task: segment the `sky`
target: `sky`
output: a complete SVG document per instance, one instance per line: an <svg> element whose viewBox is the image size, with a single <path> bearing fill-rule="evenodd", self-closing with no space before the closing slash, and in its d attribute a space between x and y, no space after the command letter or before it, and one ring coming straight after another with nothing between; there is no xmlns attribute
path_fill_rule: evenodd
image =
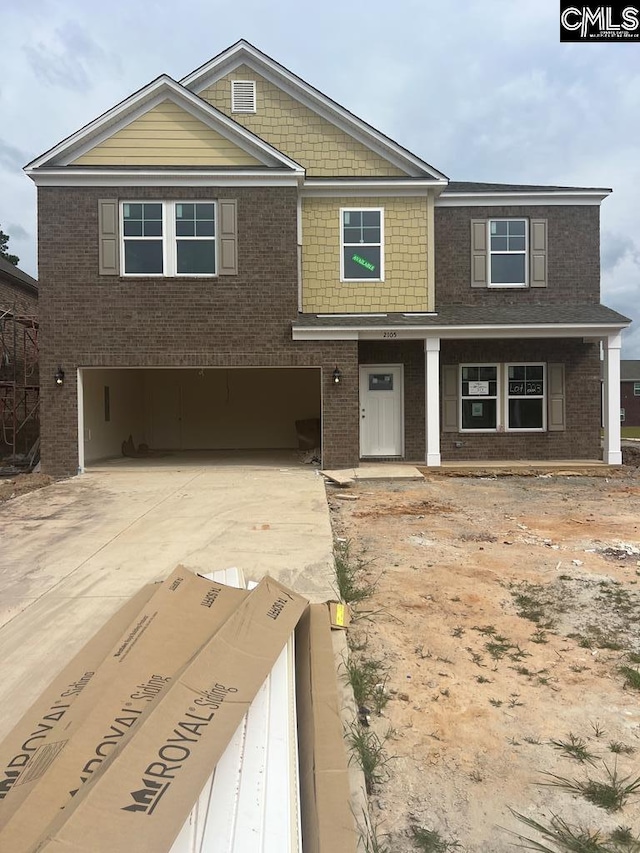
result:
<svg viewBox="0 0 640 853"><path fill-rule="evenodd" d="M455 180L613 188L601 209L602 302L636 321L623 336L623 359L640 357L640 43L559 43L559 0L367 0L308 2L251 0L230 4L212 0L156 0L152 3L117 0L104 4L73 0L0 0L0 228L10 235L9 251L19 256L21 268L36 277L36 190L21 170L25 164L163 72L178 80L242 37L317 88Z"/></svg>

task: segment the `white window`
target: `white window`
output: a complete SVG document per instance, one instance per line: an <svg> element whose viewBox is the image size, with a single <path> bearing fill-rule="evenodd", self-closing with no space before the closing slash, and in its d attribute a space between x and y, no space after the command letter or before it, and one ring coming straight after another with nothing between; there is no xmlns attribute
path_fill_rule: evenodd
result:
<svg viewBox="0 0 640 853"><path fill-rule="evenodd" d="M488 267L488 280L489 286L502 287L526 287L528 283L527 270L527 256L528 246L527 221L523 219L490 219L488 223Z"/></svg>
<svg viewBox="0 0 640 853"><path fill-rule="evenodd" d="M502 431L546 431L546 375L545 364L460 365L460 422L462 431Z"/></svg>
<svg viewBox="0 0 640 853"><path fill-rule="evenodd" d="M122 239L122 275L147 276L211 276L217 273L216 220L216 203L212 201L184 202L135 202L121 203Z"/></svg>
<svg viewBox="0 0 640 853"><path fill-rule="evenodd" d="M626 413L625 408L621 408L620 411L620 421L621 423L625 422L626 418Z"/></svg>
<svg viewBox="0 0 640 853"><path fill-rule="evenodd" d="M366 208L364 209L341 209L341 281L384 281L383 220L383 208Z"/></svg>
<svg viewBox="0 0 640 853"><path fill-rule="evenodd" d="M633 387L633 392L634 396L640 396L640 382L634 382Z"/></svg>
<svg viewBox="0 0 640 853"><path fill-rule="evenodd" d="M461 429L465 431L495 431L498 426L498 365L462 365L461 370Z"/></svg>
<svg viewBox="0 0 640 853"><path fill-rule="evenodd" d="M506 394L506 429L510 431L543 431L546 427L545 384L545 369L543 364L512 364L506 366L507 373Z"/></svg>
<svg viewBox="0 0 640 853"><path fill-rule="evenodd" d="M231 109L233 113L256 113L256 85L255 81L238 80L233 80L231 84Z"/></svg>

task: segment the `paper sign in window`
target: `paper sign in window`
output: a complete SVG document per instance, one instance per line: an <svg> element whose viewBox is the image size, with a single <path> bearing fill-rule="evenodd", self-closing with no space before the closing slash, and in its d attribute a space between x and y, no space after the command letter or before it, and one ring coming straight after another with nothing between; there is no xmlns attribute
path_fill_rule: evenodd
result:
<svg viewBox="0 0 640 853"><path fill-rule="evenodd" d="M470 381L468 384L468 396L483 396L489 394L489 381Z"/></svg>

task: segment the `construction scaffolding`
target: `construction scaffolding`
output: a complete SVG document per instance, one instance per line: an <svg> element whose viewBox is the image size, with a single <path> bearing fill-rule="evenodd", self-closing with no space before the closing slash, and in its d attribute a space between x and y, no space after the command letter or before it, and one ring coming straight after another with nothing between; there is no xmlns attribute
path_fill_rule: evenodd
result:
<svg viewBox="0 0 640 853"><path fill-rule="evenodd" d="M39 374L38 321L36 317L22 314L15 310L0 308L0 456L12 464L28 468L32 467L36 456L39 433Z"/></svg>

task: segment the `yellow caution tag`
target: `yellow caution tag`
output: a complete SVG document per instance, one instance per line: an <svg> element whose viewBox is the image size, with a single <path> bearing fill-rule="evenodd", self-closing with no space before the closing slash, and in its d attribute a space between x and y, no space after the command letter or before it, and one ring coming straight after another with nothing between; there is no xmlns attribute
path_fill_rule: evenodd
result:
<svg viewBox="0 0 640 853"><path fill-rule="evenodd" d="M345 608L344 604L338 603L336 605L335 624L339 626L344 626L345 622Z"/></svg>

